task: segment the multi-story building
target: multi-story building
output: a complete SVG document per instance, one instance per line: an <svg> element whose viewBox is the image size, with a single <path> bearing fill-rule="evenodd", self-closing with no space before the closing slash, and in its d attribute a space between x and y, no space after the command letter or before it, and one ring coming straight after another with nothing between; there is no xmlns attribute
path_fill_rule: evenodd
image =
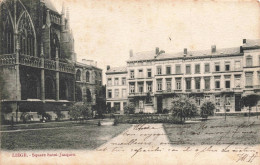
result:
<svg viewBox="0 0 260 165"><path fill-rule="evenodd" d="M179 95L186 95L195 99L198 107L204 102L209 100L215 103L217 113L232 112L240 112L244 110L241 106L241 97L247 92L255 93L259 91L260 79L260 40L243 40L243 46L231 48L219 49L214 45L212 46L210 50L196 51L189 51L185 48L183 52L170 54L160 50L157 47L155 51L147 52L142 52L134 54L130 50L130 57L127 63L127 76L128 100L136 105L136 112L142 111L145 112L162 112L163 109L170 109L172 98L173 98ZM147 94L148 92L153 103L147 103L147 102ZM152 104L153 108L149 108Z"/></svg>
<svg viewBox="0 0 260 165"><path fill-rule="evenodd" d="M102 70L92 65L76 62L76 54L74 50L74 38L70 26L69 11L65 12L64 5L60 14L49 0L3 0L0 5L1 10L0 15L0 73L2 89L1 94L1 102L2 118L6 111L9 113L9 117L4 115L5 119L9 119L12 114L18 122L22 112L32 112L35 120L40 119L36 112L40 109L45 109L51 113L55 108L55 106L66 106L76 101L83 101L86 92L92 96L94 102L95 96L102 84L101 80ZM70 117L65 113L66 118Z"/></svg>
<svg viewBox="0 0 260 165"><path fill-rule="evenodd" d="M109 108L114 107L117 112L123 113L124 106L127 104L128 97L127 99L128 94L127 85L127 71L126 67L118 67L110 68L110 66L107 66L106 77L107 82L106 85L106 103Z"/></svg>

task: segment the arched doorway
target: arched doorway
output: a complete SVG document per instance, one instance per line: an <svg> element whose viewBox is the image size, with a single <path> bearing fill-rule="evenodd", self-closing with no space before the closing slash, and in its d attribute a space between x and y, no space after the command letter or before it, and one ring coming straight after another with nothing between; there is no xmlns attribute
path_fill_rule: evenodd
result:
<svg viewBox="0 0 260 165"><path fill-rule="evenodd" d="M40 85L39 81L36 76L30 75L27 80L27 98L30 99L39 99L40 97Z"/></svg>
<svg viewBox="0 0 260 165"><path fill-rule="evenodd" d="M45 82L45 98L48 99L55 99L55 87L53 79L50 77L46 77Z"/></svg>
<svg viewBox="0 0 260 165"><path fill-rule="evenodd" d="M67 85L66 80L62 79L61 81L60 79L60 97L59 95L60 100L68 100L68 83Z"/></svg>

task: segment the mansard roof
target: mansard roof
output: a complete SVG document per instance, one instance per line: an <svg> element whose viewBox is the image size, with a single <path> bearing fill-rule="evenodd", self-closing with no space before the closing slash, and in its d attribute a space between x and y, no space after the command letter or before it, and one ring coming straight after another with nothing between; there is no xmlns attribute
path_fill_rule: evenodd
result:
<svg viewBox="0 0 260 165"><path fill-rule="evenodd" d="M245 43L243 44L243 48L246 49L259 49L260 47L260 39L246 39Z"/></svg>
<svg viewBox="0 0 260 165"><path fill-rule="evenodd" d="M112 67L114 68L109 68L111 69L107 70L106 74L119 73L127 73L127 68L125 67Z"/></svg>
<svg viewBox="0 0 260 165"><path fill-rule="evenodd" d="M155 51L147 51L145 52L139 52L134 54L128 61L128 62L135 61L152 60L156 59L159 60L175 58L182 58L184 57L184 53L183 52L171 53L163 53L159 55L156 56ZM219 56L228 55L233 55L240 54L240 47L234 47L232 48L228 48L216 49L216 52L212 53L211 49L206 50L192 51L187 51L187 53L186 58L199 57L214 56L212 57L216 56L221 55Z"/></svg>

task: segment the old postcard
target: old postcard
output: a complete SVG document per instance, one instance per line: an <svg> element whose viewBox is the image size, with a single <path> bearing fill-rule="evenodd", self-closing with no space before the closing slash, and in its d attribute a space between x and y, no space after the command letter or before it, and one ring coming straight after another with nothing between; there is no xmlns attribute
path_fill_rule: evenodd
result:
<svg viewBox="0 0 260 165"><path fill-rule="evenodd" d="M218 0L214 1L190 0L184 1L176 0L25 0L0 0L0 110L1 114L0 145L0 165L41 164L77 164L102 165L107 164L146 165L150 164L243 165L260 165L260 16L259 0Z"/></svg>

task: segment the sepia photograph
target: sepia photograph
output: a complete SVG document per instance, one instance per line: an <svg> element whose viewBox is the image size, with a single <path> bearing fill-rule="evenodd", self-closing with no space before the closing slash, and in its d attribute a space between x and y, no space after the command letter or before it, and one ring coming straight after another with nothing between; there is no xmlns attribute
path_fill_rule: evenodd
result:
<svg viewBox="0 0 260 165"><path fill-rule="evenodd" d="M164 164L179 165L256 165L260 164L260 0L254 0L98 0L0 0L0 161L1 165L18 164L47 165L56 164L67 165L74 164L81 165L131 164L149 165Z"/></svg>

